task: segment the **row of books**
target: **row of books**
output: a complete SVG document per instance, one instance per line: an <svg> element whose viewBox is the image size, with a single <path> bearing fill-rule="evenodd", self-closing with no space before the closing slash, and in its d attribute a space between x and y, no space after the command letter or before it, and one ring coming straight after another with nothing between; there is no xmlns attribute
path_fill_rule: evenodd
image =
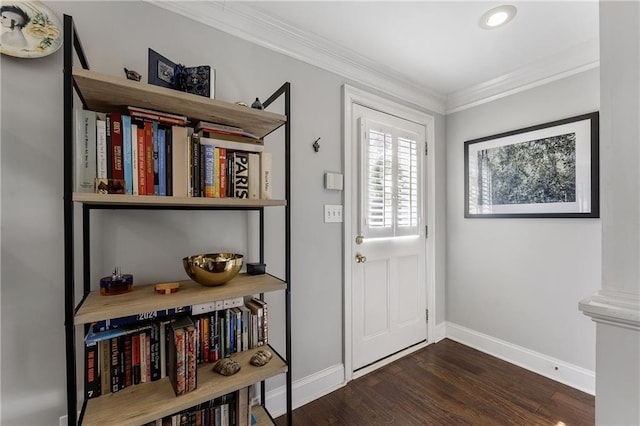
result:
<svg viewBox="0 0 640 426"><path fill-rule="evenodd" d="M189 408L146 424L142 426L245 426L251 424L251 417L249 403L249 388L243 388L239 390Z"/></svg>
<svg viewBox="0 0 640 426"><path fill-rule="evenodd" d="M259 199L271 199L272 154L263 151L264 147L261 140L247 138L244 132L233 134L236 128L208 123L199 123L195 130L185 126L187 118L138 108L129 107L128 114L114 112L104 114L86 110L75 110L75 188L76 192L94 192L124 194L187 197L229 197Z"/></svg>
<svg viewBox="0 0 640 426"><path fill-rule="evenodd" d="M168 376L177 395L194 390L197 386L197 364L213 363L231 354L268 344L268 304L256 298L247 298L244 305L193 316L182 316L119 326L109 326L99 331L95 331L96 323L91 327L85 338L85 394L87 399L119 391L129 386L155 381Z"/></svg>

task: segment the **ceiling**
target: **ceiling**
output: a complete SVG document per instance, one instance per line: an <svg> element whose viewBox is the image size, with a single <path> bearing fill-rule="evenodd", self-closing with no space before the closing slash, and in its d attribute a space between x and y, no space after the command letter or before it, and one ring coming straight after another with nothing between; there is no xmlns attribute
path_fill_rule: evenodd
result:
<svg viewBox="0 0 640 426"><path fill-rule="evenodd" d="M223 2L153 2L158 5L269 48L371 86L379 90L442 113L451 112L527 88L598 66L598 1L517 1L503 2L471 1L259 1L245 2L227 1ZM481 15L488 10L502 4L513 4L518 9L515 18L503 27L485 31L478 25Z"/></svg>

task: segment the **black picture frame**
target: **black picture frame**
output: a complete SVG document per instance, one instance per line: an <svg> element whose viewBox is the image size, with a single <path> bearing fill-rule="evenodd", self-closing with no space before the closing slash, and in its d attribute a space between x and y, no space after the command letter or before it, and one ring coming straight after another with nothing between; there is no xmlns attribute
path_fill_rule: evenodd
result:
<svg viewBox="0 0 640 426"><path fill-rule="evenodd" d="M174 75L177 64L168 59L149 47L148 52L148 83L151 84L172 89L176 89Z"/></svg>
<svg viewBox="0 0 640 426"><path fill-rule="evenodd" d="M464 142L464 218L599 218L599 112L595 112L471 140Z"/></svg>

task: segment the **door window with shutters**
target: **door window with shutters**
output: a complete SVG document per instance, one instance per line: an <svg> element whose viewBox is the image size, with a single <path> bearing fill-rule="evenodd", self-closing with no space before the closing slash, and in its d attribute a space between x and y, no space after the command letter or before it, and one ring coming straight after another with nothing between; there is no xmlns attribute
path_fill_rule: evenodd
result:
<svg viewBox="0 0 640 426"><path fill-rule="evenodd" d="M361 191L360 234L367 238L381 238L420 235L422 218L421 197L423 147L425 143L424 126L384 114L372 112L376 117L360 118L360 145L362 162L360 175L362 180Z"/></svg>

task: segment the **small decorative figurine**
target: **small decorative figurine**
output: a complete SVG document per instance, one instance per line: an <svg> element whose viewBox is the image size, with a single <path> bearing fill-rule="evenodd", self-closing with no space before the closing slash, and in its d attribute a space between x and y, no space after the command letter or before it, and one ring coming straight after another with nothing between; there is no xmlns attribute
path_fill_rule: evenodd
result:
<svg viewBox="0 0 640 426"><path fill-rule="evenodd" d="M319 150L320 146L318 142L320 139L320 137L314 141L314 142L312 146L314 149L314 150L316 153L320 151Z"/></svg>
<svg viewBox="0 0 640 426"><path fill-rule="evenodd" d="M256 98L254 102L252 103L251 108L262 110L264 109L263 105L262 104L259 100L259 98Z"/></svg>
<svg viewBox="0 0 640 426"><path fill-rule="evenodd" d="M124 71L127 78L128 79L136 81L140 81L142 77L137 71L133 70L128 70L125 66Z"/></svg>
<svg viewBox="0 0 640 426"><path fill-rule="evenodd" d="M154 288L155 292L162 294L169 294L177 292L179 290L180 284L177 282L170 282L168 283L162 283L154 285Z"/></svg>
<svg viewBox="0 0 640 426"><path fill-rule="evenodd" d="M235 103L235 104L241 106L248 107L247 103L240 101L236 102Z"/></svg>
<svg viewBox="0 0 640 426"><path fill-rule="evenodd" d="M230 358L223 358L216 363L213 368L213 371L225 376L230 376L236 374L241 368L240 364L234 360Z"/></svg>
<svg viewBox="0 0 640 426"><path fill-rule="evenodd" d="M250 360L250 364L256 366L260 367L265 365L271 360L273 356L271 352L266 350L260 349L252 356Z"/></svg>
<svg viewBox="0 0 640 426"><path fill-rule="evenodd" d="M133 286L133 276L130 274L122 274L120 268L116 267L113 272L112 275L104 277L100 279L100 291L101 295L115 295L125 293L131 291Z"/></svg>

